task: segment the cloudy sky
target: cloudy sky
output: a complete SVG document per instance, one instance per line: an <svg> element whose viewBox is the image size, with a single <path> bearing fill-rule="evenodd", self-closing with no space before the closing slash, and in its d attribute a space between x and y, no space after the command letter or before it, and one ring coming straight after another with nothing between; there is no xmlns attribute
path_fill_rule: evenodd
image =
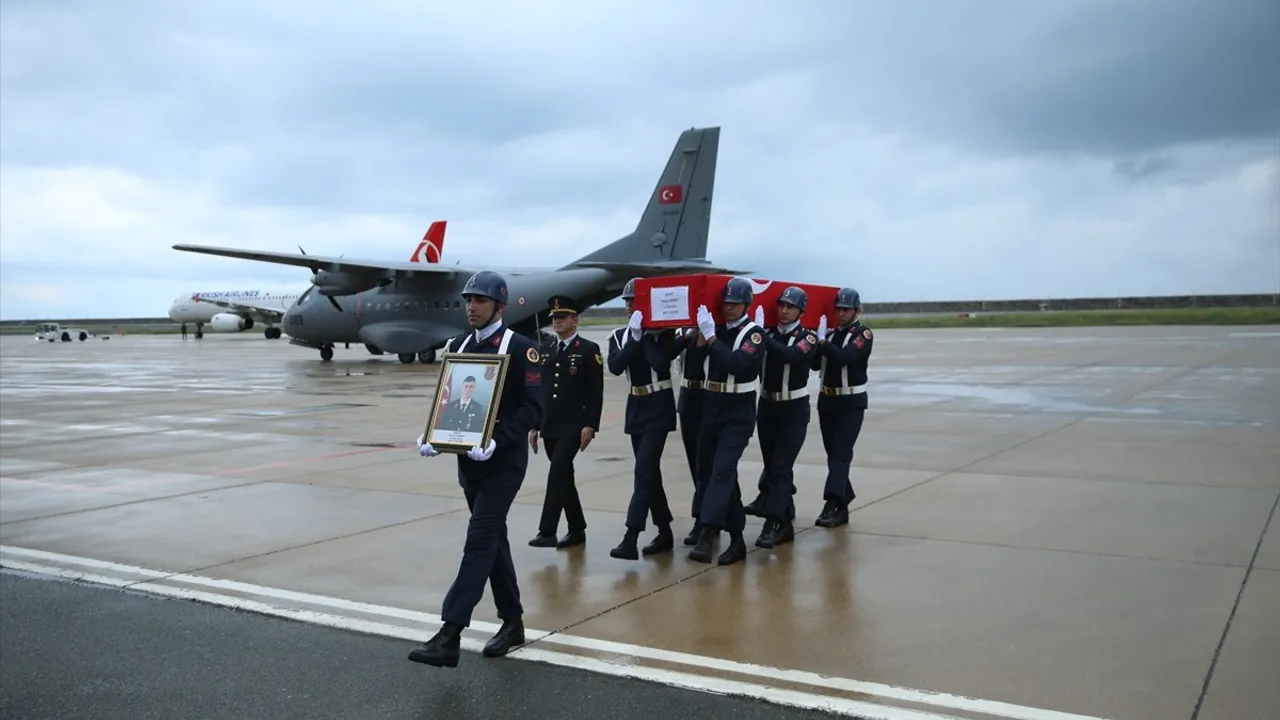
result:
<svg viewBox="0 0 1280 720"><path fill-rule="evenodd" d="M405 261L432 219L449 219L445 262L480 263L500 252L505 264L554 265L631 231L681 128L722 126L709 254L717 261L773 270L760 276L857 287L869 301L1280 291L1280 10L1274 0L791 0L430 1L424 0L175 2L171 0L5 0L0 24L0 318L162 316L174 296L196 290L305 288L307 270L171 251L179 241Z"/></svg>

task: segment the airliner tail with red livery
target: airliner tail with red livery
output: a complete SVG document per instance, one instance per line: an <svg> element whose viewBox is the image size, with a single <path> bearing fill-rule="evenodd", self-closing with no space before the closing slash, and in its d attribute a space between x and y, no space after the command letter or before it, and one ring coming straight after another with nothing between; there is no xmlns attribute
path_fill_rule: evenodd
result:
<svg viewBox="0 0 1280 720"><path fill-rule="evenodd" d="M197 338L202 337L205 324L209 324L215 332L241 332L259 325L268 339L280 338L281 334L278 324L287 310L307 288L295 292L275 293L253 290L200 292L186 293L174 300L168 312L168 317L176 322L196 323L195 334ZM447 223L446 219L432 222L408 260L413 263L437 264L441 262Z"/></svg>

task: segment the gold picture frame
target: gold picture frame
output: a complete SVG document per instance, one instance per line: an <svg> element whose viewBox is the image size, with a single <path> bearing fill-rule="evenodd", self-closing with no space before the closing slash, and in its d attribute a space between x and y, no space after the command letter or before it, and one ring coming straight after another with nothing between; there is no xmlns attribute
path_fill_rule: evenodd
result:
<svg viewBox="0 0 1280 720"><path fill-rule="evenodd" d="M486 447L492 438L510 360L508 354L456 353L445 353L442 358L432 410L427 420L424 438L436 451L462 454L474 447Z"/></svg>

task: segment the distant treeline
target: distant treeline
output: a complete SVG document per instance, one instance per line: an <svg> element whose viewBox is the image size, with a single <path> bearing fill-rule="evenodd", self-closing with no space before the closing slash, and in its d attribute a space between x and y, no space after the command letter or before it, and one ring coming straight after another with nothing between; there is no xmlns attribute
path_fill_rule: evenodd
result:
<svg viewBox="0 0 1280 720"><path fill-rule="evenodd" d="M1068 311L1144 309L1267 307L1280 305L1280 294L1239 294L1235 295L1202 295L1096 298L946 301L936 302L867 302L864 307L864 313L872 315L903 313L934 313ZM0 321L0 328L7 333L26 331L34 332L34 326L40 322L54 321L64 325L87 327L91 329L115 327L178 325L167 318L100 318ZM623 317L626 313L623 307L590 308L583 317Z"/></svg>

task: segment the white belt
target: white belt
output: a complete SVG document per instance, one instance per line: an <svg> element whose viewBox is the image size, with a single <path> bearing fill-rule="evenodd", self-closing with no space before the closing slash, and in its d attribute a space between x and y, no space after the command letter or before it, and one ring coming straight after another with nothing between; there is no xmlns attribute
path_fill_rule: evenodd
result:
<svg viewBox="0 0 1280 720"><path fill-rule="evenodd" d="M705 389L704 387L705 381L688 379L681 379L681 387L691 389Z"/></svg>
<svg viewBox="0 0 1280 720"><path fill-rule="evenodd" d="M867 384L858 385L846 388L823 386L821 390L823 395L832 396L836 396L851 395L865 393L867 389Z"/></svg>
<svg viewBox="0 0 1280 720"><path fill-rule="evenodd" d="M791 390L785 389L777 392L769 391L761 391L761 399L769 401L786 401L794 399L804 398L809 396L809 391L807 387Z"/></svg>
<svg viewBox="0 0 1280 720"><path fill-rule="evenodd" d="M712 392L733 393L743 393L754 392L757 388L757 381L752 381L744 383L734 383L710 381L705 381L703 384L704 389Z"/></svg>
<svg viewBox="0 0 1280 720"><path fill-rule="evenodd" d="M671 380L664 380L652 384L641 386L632 386L630 390L630 395L643 396L673 387Z"/></svg>

